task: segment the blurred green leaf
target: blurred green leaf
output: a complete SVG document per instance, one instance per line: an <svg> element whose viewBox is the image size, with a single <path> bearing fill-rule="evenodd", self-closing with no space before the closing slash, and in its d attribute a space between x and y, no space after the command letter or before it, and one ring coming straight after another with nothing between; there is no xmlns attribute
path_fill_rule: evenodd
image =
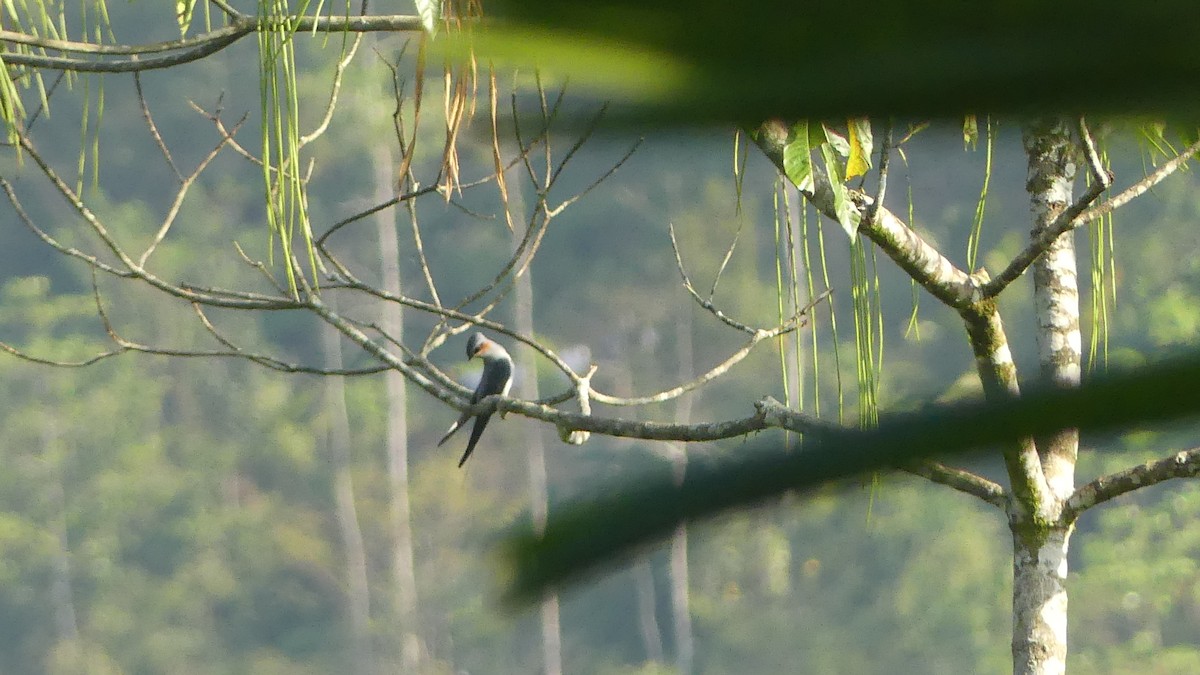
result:
<svg viewBox="0 0 1200 675"><path fill-rule="evenodd" d="M1145 424L1195 417L1200 410L1200 351L1192 351L1188 356L1101 376L1077 389L1044 389L1028 392L1020 398L994 402L976 401L881 418L878 427L867 429L835 429L817 436L810 434L802 451L788 450L779 439L762 439L741 445L735 455L689 462L685 479L677 484L672 476L603 488L596 497L553 510L541 537L529 531L511 537L505 549L514 574L508 596L525 602L573 577L598 568L671 531L680 524L763 502L790 492L802 493L832 482L907 465L915 460L961 453L1069 427L1095 432L1127 431Z"/></svg>
<svg viewBox="0 0 1200 675"><path fill-rule="evenodd" d="M1191 117L1200 98L1200 58L1193 46L1200 37L1200 16L1191 0L1161 0L1152 10L1124 0L993 0L981 3L950 0L871 0L861 3L821 0L756 3L753 11L731 11L730 3L707 0L683 2L500 0L488 4L490 41L482 55L552 69L579 84L592 84L631 105L613 112L662 123L752 122L770 117L832 119L883 114L902 116L959 116L974 112L1025 113L1044 111L1157 114L1170 111ZM663 79L645 78L661 68Z"/></svg>

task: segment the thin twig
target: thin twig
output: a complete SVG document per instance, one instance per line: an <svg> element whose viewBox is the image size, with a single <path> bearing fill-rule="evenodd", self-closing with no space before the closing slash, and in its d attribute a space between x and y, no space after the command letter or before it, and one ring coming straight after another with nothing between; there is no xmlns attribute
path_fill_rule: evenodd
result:
<svg viewBox="0 0 1200 675"><path fill-rule="evenodd" d="M893 130L893 122L890 118L886 124L885 131L880 151L879 178L878 189L873 203L868 206L866 216L868 222L873 223L885 199L887 186Z"/></svg>
<svg viewBox="0 0 1200 675"><path fill-rule="evenodd" d="M702 298L695 289L687 273L681 257L681 253L674 233L673 224L668 224L668 232L677 266L685 289L700 306L725 324L740 331L753 335L757 332L757 330L726 315L709 300Z"/></svg>
<svg viewBox="0 0 1200 675"><path fill-rule="evenodd" d="M336 65L327 106L320 122L313 131L306 135L300 137L297 147L302 148L325 133L332 119L346 69L354 57L363 38L363 34L356 34L350 47Z"/></svg>
<svg viewBox="0 0 1200 675"><path fill-rule="evenodd" d="M133 77L137 96L144 119L154 141L180 183L184 180L182 174L176 165L171 154L162 138L154 121L144 94L139 72L134 72Z"/></svg>
<svg viewBox="0 0 1200 675"><path fill-rule="evenodd" d="M123 354L130 350L120 348L100 353L80 361L64 361L35 356L14 347L4 342L0 342L0 349L22 360L41 365L65 368L83 368L115 356Z"/></svg>
<svg viewBox="0 0 1200 675"><path fill-rule="evenodd" d="M157 247L165 238L177 216L184 200L191 187L200 175L228 143L228 136L224 136L212 150L207 154L187 177L182 177L174 198L154 238L140 257L137 264L139 268L144 266ZM244 117L235 125L232 131L236 133L246 118ZM174 163L171 168L175 168Z"/></svg>

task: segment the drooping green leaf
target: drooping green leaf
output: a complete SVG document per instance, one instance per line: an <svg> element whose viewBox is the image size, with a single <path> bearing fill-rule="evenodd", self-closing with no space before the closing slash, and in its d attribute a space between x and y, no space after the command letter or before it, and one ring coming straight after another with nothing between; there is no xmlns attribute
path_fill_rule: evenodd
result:
<svg viewBox="0 0 1200 675"><path fill-rule="evenodd" d="M831 128L826 124L822 124L821 128L825 138L825 142L829 143L841 158L845 159L849 157L851 153L851 145L849 140L839 132Z"/></svg>
<svg viewBox="0 0 1200 675"><path fill-rule="evenodd" d="M978 127L977 116L972 114L964 116L962 131L963 135L964 149L974 149L977 144L979 134Z"/></svg>
<svg viewBox="0 0 1200 675"><path fill-rule="evenodd" d="M181 35L186 35L193 16L193 12L196 0L176 0L176 16Z"/></svg>
<svg viewBox="0 0 1200 675"><path fill-rule="evenodd" d="M873 139L869 119L865 118L853 118L848 121L848 141L849 151L846 163L846 180L852 179L864 175L871 167L870 158L873 147Z"/></svg>
<svg viewBox="0 0 1200 675"><path fill-rule="evenodd" d="M786 175L798 189L804 192L811 193L814 188L814 180L812 172L811 149L809 142L809 126L807 121L802 120L794 124L789 131L788 142L784 149L784 165Z"/></svg>
<svg viewBox="0 0 1200 675"><path fill-rule="evenodd" d="M824 144L820 148L829 180L829 185L832 193L837 220L849 238L856 236L860 218L860 214L849 198L844 182L843 169L833 141L838 135L831 133L826 126L826 134L829 141Z"/></svg>
<svg viewBox="0 0 1200 675"><path fill-rule="evenodd" d="M1019 398L932 406L920 412L881 417L877 428L851 429L831 425L809 431L803 451L788 450L779 439L758 438L739 445L739 452L690 460L685 478L678 484L673 476L604 487L597 496L553 509L541 536L529 531L512 536L505 547L513 575L508 591L510 599L528 601L564 581L595 570L674 530L679 525L788 494L803 494L824 485L882 470L896 469L922 458L948 456L1070 427L1104 434L1125 431L1151 424L1195 418L1200 414L1200 349L1180 358L1099 376L1076 389L1048 388L1028 391Z"/></svg>

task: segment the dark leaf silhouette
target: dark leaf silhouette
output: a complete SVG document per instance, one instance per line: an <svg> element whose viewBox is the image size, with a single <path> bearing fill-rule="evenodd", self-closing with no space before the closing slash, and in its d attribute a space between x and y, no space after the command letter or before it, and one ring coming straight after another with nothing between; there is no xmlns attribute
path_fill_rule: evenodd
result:
<svg viewBox="0 0 1200 675"><path fill-rule="evenodd" d="M680 523L711 517L731 509L750 506L789 492L803 493L826 484L872 472L899 468L920 459L953 455L1073 426L1089 432L1120 432L1148 424L1189 418L1200 412L1200 351L1147 367L1112 372L1077 389L1043 389L1027 392L1019 398L995 402L978 401L930 408L914 413L884 417L877 428L862 430L836 430L806 440L803 451L788 451L776 440L759 439L738 447L720 459L690 463L684 480L677 484L670 478L602 488L599 497L568 504L552 511L543 536L528 532L512 536L505 551L514 567L509 599L528 600L569 579L602 566L671 531Z"/></svg>
<svg viewBox="0 0 1200 675"><path fill-rule="evenodd" d="M743 7L725 2L636 2L629 0L578 2L507 0L488 4L489 17L500 19L476 35L483 54L517 63L531 63L581 84L593 84L627 105L614 107L610 119L624 115L631 121L666 123L753 122L770 117L842 118L855 115L952 116L981 111L996 113L1064 112L1170 114L1193 120L1200 97L1200 59L1193 46L1200 37L1200 15L1187 0L1166 0L1148 5L1117 0L1067 0L1051 3L1017 0L978 2L932 0L845 2L838 0L756 3Z"/></svg>

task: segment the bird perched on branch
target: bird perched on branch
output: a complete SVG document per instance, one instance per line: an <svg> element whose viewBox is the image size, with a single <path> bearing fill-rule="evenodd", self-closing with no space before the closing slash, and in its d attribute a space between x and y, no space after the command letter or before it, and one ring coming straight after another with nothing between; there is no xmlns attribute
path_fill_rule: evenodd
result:
<svg viewBox="0 0 1200 675"><path fill-rule="evenodd" d="M489 339L480 332L476 332L468 340L466 352L468 360L478 357L482 359L484 364L481 378L470 400L472 405L491 395L507 395L512 384L513 362L507 351L499 344ZM458 464L460 468L472 453L492 414L490 411L477 416L465 451ZM456 432L472 416L469 411L464 413L449 428L438 444L439 447Z"/></svg>

